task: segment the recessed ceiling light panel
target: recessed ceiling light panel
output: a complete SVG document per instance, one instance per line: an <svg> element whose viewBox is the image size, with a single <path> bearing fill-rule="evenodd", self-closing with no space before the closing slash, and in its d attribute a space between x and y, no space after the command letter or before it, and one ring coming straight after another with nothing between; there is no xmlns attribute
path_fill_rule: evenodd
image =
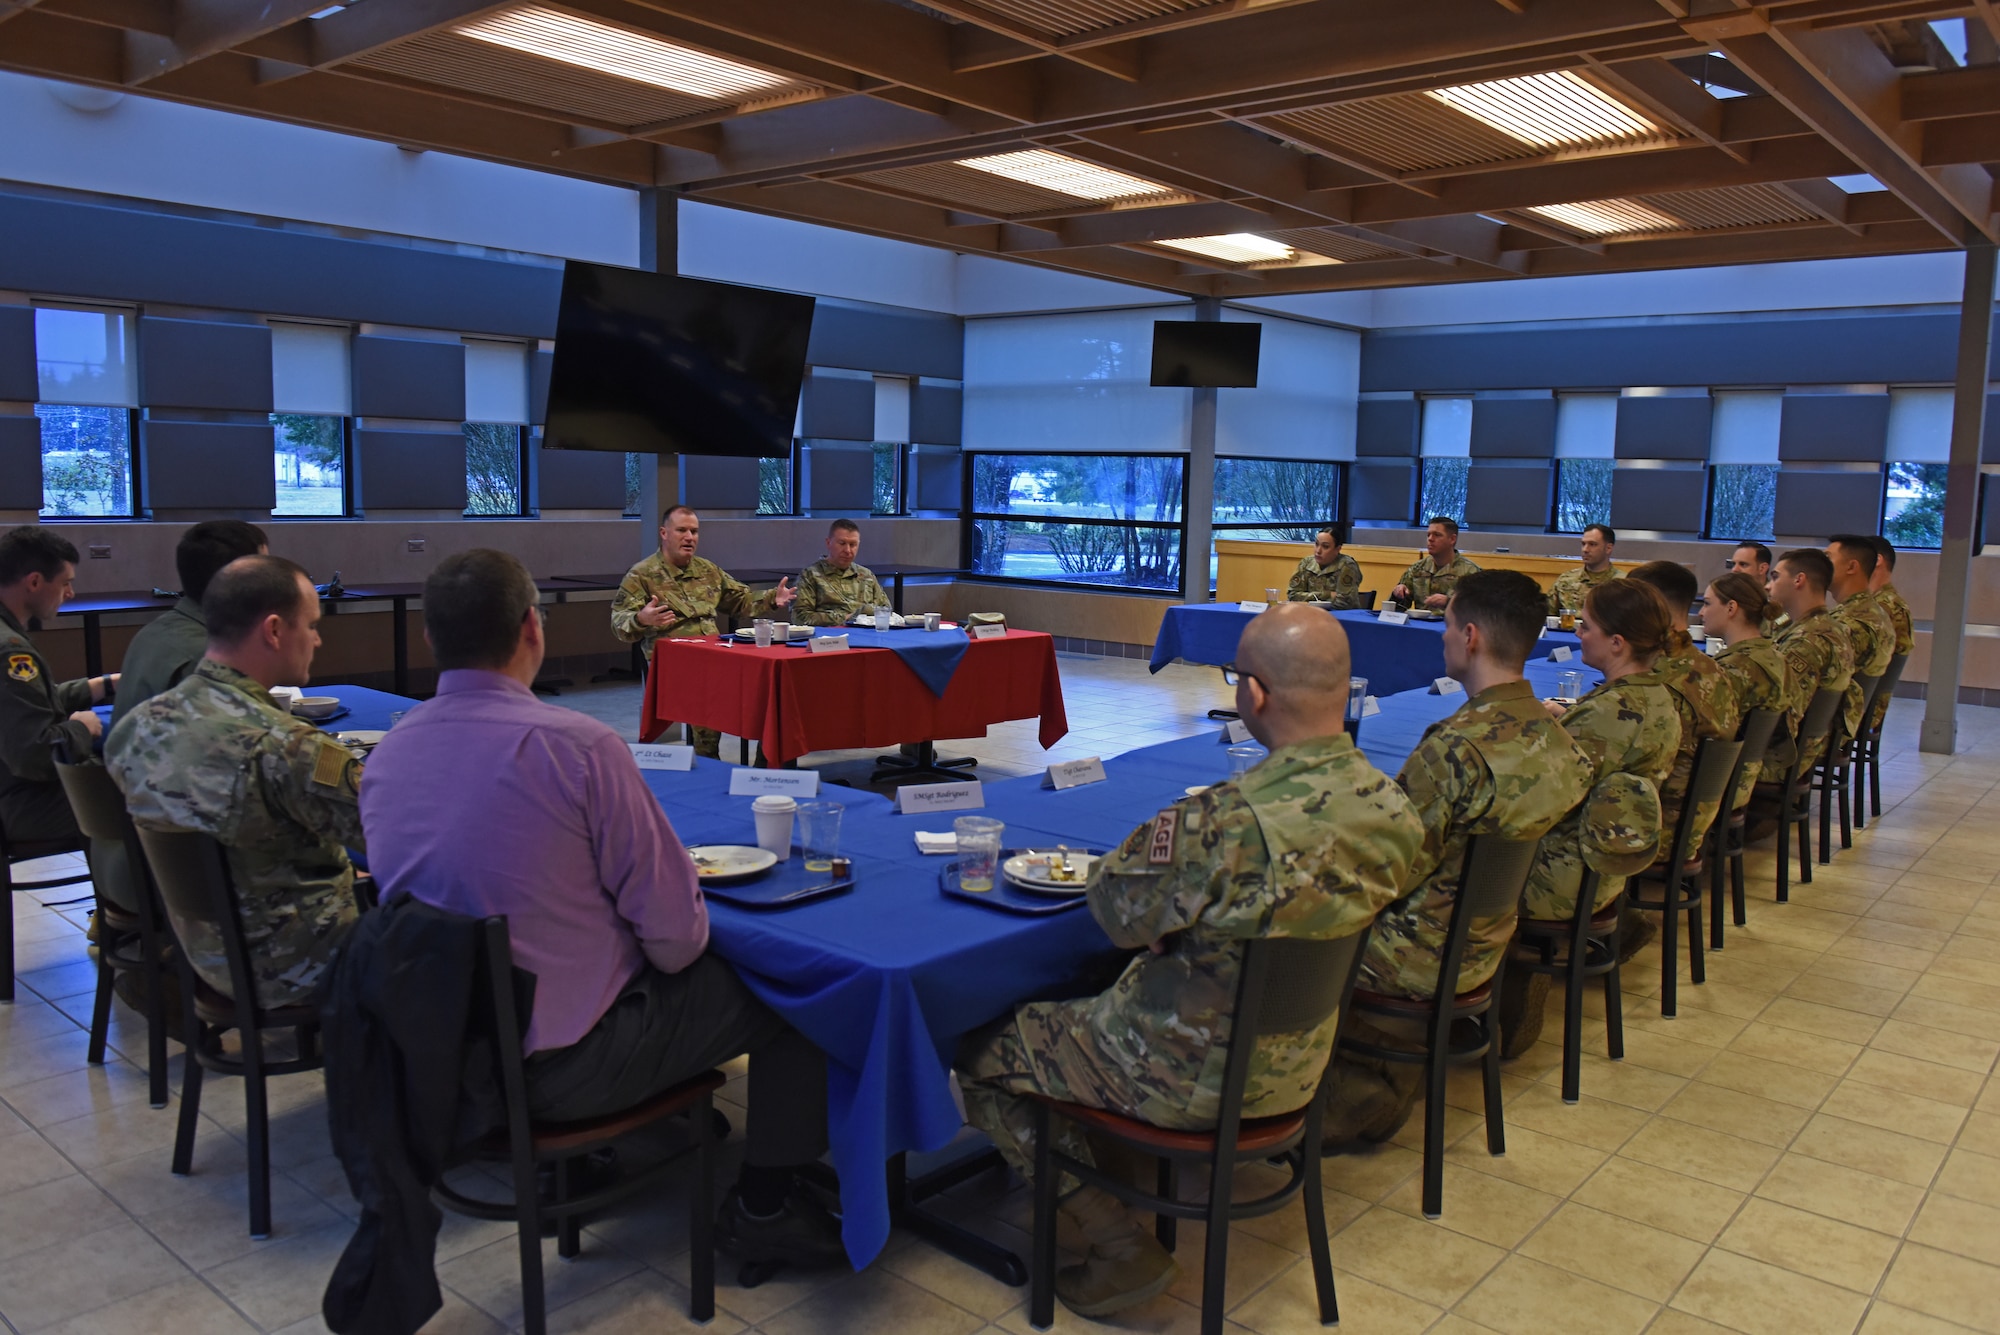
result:
<svg viewBox="0 0 2000 1335"><path fill-rule="evenodd" d="M1663 128L1567 70L1431 90L1426 95L1525 143L1550 150L1656 138L1664 134Z"/></svg>
<svg viewBox="0 0 2000 1335"><path fill-rule="evenodd" d="M1600 200L1533 207L1525 211L1548 219L1581 235L1598 236L1679 230L1687 226L1682 220L1639 202L1627 199Z"/></svg>
<svg viewBox="0 0 2000 1335"><path fill-rule="evenodd" d="M1152 244L1230 263L1243 264L1286 263L1297 259L1297 252L1291 247L1255 234L1238 233L1157 241Z"/></svg>
<svg viewBox="0 0 2000 1335"><path fill-rule="evenodd" d="M702 98L731 101L791 84L786 77L650 36L543 7L530 6L487 16L453 29L459 35L602 73Z"/></svg>
<svg viewBox="0 0 2000 1335"><path fill-rule="evenodd" d="M958 160L958 165L1069 196L1098 202L1179 194L1160 184L1051 150L1032 149Z"/></svg>

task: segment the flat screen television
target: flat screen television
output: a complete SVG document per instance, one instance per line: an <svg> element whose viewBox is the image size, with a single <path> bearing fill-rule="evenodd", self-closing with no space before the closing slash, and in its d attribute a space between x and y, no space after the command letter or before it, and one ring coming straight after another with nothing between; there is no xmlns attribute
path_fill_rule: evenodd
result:
<svg viewBox="0 0 2000 1335"><path fill-rule="evenodd" d="M1183 321L1155 321L1150 384L1157 387L1257 387L1262 324L1255 322Z"/></svg>
<svg viewBox="0 0 2000 1335"><path fill-rule="evenodd" d="M565 264L543 442L546 448L705 455L783 457L790 451L814 307L808 296L571 260Z"/></svg>

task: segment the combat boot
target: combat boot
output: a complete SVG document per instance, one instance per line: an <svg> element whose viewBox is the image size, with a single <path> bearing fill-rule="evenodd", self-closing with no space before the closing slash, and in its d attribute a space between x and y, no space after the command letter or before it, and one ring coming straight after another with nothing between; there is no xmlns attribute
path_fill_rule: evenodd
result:
<svg viewBox="0 0 2000 1335"><path fill-rule="evenodd" d="M1084 1264L1059 1268L1055 1277L1056 1296L1077 1315L1093 1318L1108 1315L1145 1301L1165 1291L1179 1274L1175 1260L1153 1236L1139 1225L1121 1201L1097 1187L1084 1186L1061 1205L1061 1212L1089 1246Z"/></svg>

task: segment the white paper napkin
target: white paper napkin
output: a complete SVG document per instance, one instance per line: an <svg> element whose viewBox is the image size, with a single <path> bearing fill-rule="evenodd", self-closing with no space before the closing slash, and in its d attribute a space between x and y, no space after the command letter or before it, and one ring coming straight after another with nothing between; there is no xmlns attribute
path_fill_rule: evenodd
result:
<svg viewBox="0 0 2000 1335"><path fill-rule="evenodd" d="M952 832L935 832L915 831L914 835L919 851L924 854L955 854L957 850L956 834Z"/></svg>

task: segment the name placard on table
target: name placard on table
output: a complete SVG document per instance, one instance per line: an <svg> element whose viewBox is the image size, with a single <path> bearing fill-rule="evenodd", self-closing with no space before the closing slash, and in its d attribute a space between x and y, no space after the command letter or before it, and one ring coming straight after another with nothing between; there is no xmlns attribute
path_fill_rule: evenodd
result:
<svg viewBox="0 0 2000 1335"><path fill-rule="evenodd" d="M978 624L968 627L968 635L974 639L1004 638L1008 631L1004 624Z"/></svg>
<svg viewBox="0 0 2000 1335"><path fill-rule="evenodd" d="M1043 781L1043 787L1063 790L1087 784L1106 781L1106 775L1101 758L1095 756L1072 761L1053 763L1049 766Z"/></svg>
<svg viewBox="0 0 2000 1335"><path fill-rule="evenodd" d="M1442 696L1463 692L1463 687L1458 681L1448 676L1435 678L1432 684L1431 693Z"/></svg>
<svg viewBox="0 0 2000 1335"><path fill-rule="evenodd" d="M845 633L838 635L818 635L809 641L809 650L813 653L819 653L845 651L849 648L849 640Z"/></svg>
<svg viewBox="0 0 2000 1335"><path fill-rule="evenodd" d="M1408 611L1386 608L1377 613L1377 618L1380 623L1396 625L1403 625L1408 623Z"/></svg>
<svg viewBox="0 0 2000 1335"><path fill-rule="evenodd" d="M652 744L627 744L640 770L677 771L688 771L692 769L694 757L694 749L691 745L677 744L656 745Z"/></svg>
<svg viewBox="0 0 2000 1335"><path fill-rule="evenodd" d="M948 782L926 785L905 785L896 790L898 814L925 814L943 811L984 809L983 788L979 780L963 782Z"/></svg>
<svg viewBox="0 0 2000 1335"><path fill-rule="evenodd" d="M1571 660L1573 656L1572 647L1565 645L1557 645L1550 653L1549 660L1556 662L1566 662Z"/></svg>
<svg viewBox="0 0 2000 1335"><path fill-rule="evenodd" d="M812 798L818 795L820 775L813 770L763 770L745 767L732 767L728 793L732 796L786 795L798 798Z"/></svg>
<svg viewBox="0 0 2000 1335"><path fill-rule="evenodd" d="M1254 741L1245 723L1240 720L1231 720L1224 723L1223 740L1225 744L1232 745Z"/></svg>
<svg viewBox="0 0 2000 1335"><path fill-rule="evenodd" d="M1381 714L1380 702L1376 696L1368 695L1363 700L1360 717L1364 719Z"/></svg>
<svg viewBox="0 0 2000 1335"><path fill-rule="evenodd" d="M1245 612L1256 613L1261 613L1269 609L1270 605L1267 601L1246 601L1238 602L1239 609Z"/></svg>

